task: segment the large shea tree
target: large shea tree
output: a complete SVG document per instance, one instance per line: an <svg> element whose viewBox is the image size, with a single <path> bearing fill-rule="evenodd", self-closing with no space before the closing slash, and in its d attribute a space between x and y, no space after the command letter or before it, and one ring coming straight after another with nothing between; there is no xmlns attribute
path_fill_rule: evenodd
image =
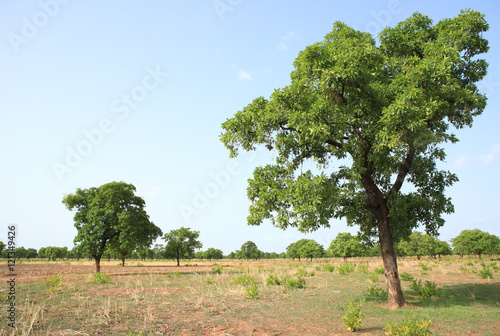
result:
<svg viewBox="0 0 500 336"><path fill-rule="evenodd" d="M303 232L313 231L321 227L329 227L332 219L344 218L349 225L358 225L363 237L378 236L385 270L389 309L405 305L399 277L394 242L409 234L421 224L428 233L435 234L444 221L441 215L453 211L451 200L445 196L444 189L458 180L454 174L439 169L435 163L445 159L442 143L459 141L452 130L471 126L475 116L481 114L486 104L486 98L475 85L486 75L487 63L476 56L488 50L488 42L481 36L489 27L482 14L472 10L463 10L458 16L435 23L428 17L417 12L393 28L385 28L376 40L368 33L355 30L340 22L335 23L331 32L322 41L306 47L295 60L290 85L274 91L268 99L259 97L224 123L221 138L233 158L241 151L252 151L263 146L274 153L276 162L255 169L247 190L251 203L248 224L259 225L267 219L280 228L294 227ZM304 166L315 161L318 168L305 171Z"/></svg>

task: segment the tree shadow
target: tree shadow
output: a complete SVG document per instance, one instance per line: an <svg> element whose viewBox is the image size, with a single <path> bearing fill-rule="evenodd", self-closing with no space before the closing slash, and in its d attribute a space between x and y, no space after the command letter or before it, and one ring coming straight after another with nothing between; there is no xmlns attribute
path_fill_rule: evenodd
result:
<svg viewBox="0 0 500 336"><path fill-rule="evenodd" d="M492 282L490 283L462 284L445 286L442 287L443 291L443 295L439 298L432 298L411 302L417 306L426 307L440 307L463 306L483 305L483 306L499 308L500 306L500 282Z"/></svg>

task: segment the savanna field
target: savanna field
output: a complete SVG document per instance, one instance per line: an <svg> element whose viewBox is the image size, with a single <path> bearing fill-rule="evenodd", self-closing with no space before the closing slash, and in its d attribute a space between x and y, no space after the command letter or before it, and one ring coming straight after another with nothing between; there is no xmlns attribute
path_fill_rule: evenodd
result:
<svg viewBox="0 0 500 336"><path fill-rule="evenodd" d="M4 308L0 335L232 335L351 335L346 326L349 321L349 303L361 304L361 324L354 333L360 335L404 335L396 333L410 324L424 336L429 330L434 335L497 335L500 328L500 263L497 258L463 258L451 256L440 258L407 258L398 260L407 307L392 311L386 308L385 284L381 260L377 258L352 258L346 262L342 259L319 259L311 261L282 259L249 261L243 260L184 260L178 268L173 261L143 261L129 260L124 268L119 265L119 261L103 261L101 276L95 276L93 261L72 261L48 262L39 260L18 262L16 281L16 329L7 326L7 310L8 274L5 270L2 275ZM387 329L392 322L393 329Z"/></svg>

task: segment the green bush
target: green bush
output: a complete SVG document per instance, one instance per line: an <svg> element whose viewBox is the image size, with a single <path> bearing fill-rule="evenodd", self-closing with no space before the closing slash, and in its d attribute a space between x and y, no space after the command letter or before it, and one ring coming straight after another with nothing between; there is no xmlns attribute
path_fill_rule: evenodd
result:
<svg viewBox="0 0 500 336"><path fill-rule="evenodd" d="M368 285L366 290L366 294L371 297L380 297L386 292L377 284L371 284L373 285Z"/></svg>
<svg viewBox="0 0 500 336"><path fill-rule="evenodd" d="M60 275L52 275L54 276L50 276L45 280L44 284L46 287L48 292L52 293L55 292L64 287L62 280L62 276Z"/></svg>
<svg viewBox="0 0 500 336"><path fill-rule="evenodd" d="M278 276L271 274L269 274L266 280L266 284L269 285L277 285L277 286L281 285L281 281Z"/></svg>
<svg viewBox="0 0 500 336"><path fill-rule="evenodd" d="M342 263L337 269L340 275L341 274L346 274L354 271L356 266L354 265L356 264L348 263Z"/></svg>
<svg viewBox="0 0 500 336"><path fill-rule="evenodd" d="M217 283L216 282L215 279L214 279L210 277L206 278L208 279L205 279L204 283L208 285L212 285Z"/></svg>
<svg viewBox="0 0 500 336"><path fill-rule="evenodd" d="M215 265L217 266L213 266L211 270L213 273L217 274L221 274L223 270L223 266Z"/></svg>
<svg viewBox="0 0 500 336"><path fill-rule="evenodd" d="M333 272L335 268L333 265L324 265L323 264L322 269L325 271L329 272Z"/></svg>
<svg viewBox="0 0 500 336"><path fill-rule="evenodd" d="M477 274L483 279L492 279L493 277L493 270L490 266L483 263L481 264L482 268L477 271Z"/></svg>
<svg viewBox="0 0 500 336"><path fill-rule="evenodd" d="M106 284L111 282L111 278L108 274L100 272L98 272L94 274L93 279L91 282L93 284Z"/></svg>
<svg viewBox="0 0 500 336"><path fill-rule="evenodd" d="M366 265L358 265L357 269L358 271L359 272L363 274L367 274L369 273L368 268Z"/></svg>
<svg viewBox="0 0 500 336"><path fill-rule="evenodd" d="M245 292L246 290L245 298L249 299L253 299L258 297L259 293L259 291L256 283L254 281L247 286L246 287Z"/></svg>
<svg viewBox="0 0 500 336"><path fill-rule="evenodd" d="M414 280L413 276L411 274L404 272L400 274L400 277L402 281L410 281Z"/></svg>
<svg viewBox="0 0 500 336"><path fill-rule="evenodd" d="M378 282L379 276L377 273L371 273L368 278L369 278L370 281L374 282Z"/></svg>
<svg viewBox="0 0 500 336"><path fill-rule="evenodd" d="M364 303L364 299L359 301L359 303L355 303L354 301L350 301L347 309L344 309L345 315L341 319L346 326L348 330L353 332L360 327L364 314L360 311Z"/></svg>
<svg viewBox="0 0 500 336"><path fill-rule="evenodd" d="M235 285L240 285L247 286L253 283L255 283L253 276L249 275L239 275L231 280L231 283Z"/></svg>
<svg viewBox="0 0 500 336"><path fill-rule="evenodd" d="M385 269L382 267L378 267L374 269L374 271L376 274L380 274L381 275L385 273Z"/></svg>
<svg viewBox="0 0 500 336"><path fill-rule="evenodd" d="M299 277L296 279L295 279L290 276L285 276L282 280L282 285L287 289L301 289L305 287L305 281L303 278Z"/></svg>
<svg viewBox="0 0 500 336"><path fill-rule="evenodd" d="M431 281L425 281L424 283L419 279L414 279L416 280L412 280L410 287L421 299L424 299L434 297L438 297L442 296L442 289L438 288L437 287L436 283Z"/></svg>
<svg viewBox="0 0 500 336"><path fill-rule="evenodd" d="M386 336L430 336L433 334L430 330L431 320L421 320L413 319L409 314L406 319L400 323L392 322L387 323L386 327L384 328Z"/></svg>

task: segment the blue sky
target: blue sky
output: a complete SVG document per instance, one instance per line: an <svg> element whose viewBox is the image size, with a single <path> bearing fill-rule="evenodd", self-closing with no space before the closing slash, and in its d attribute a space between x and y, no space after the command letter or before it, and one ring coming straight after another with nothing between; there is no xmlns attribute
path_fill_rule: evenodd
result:
<svg viewBox="0 0 500 336"><path fill-rule="evenodd" d="M284 251L288 244L302 238L315 239L326 247L338 232L357 232L340 221L331 222L333 227L305 235L293 230L282 231L268 224L257 227L246 226L247 209L246 186L254 168L273 159L268 153L258 152L231 159L219 139L221 123L259 96L268 97L273 90L288 85L294 59L306 46L323 39L335 21L342 21L354 28L376 34L385 26L393 26L417 11L437 20L456 16L460 10L472 6L470 1L422 1L408 0L354 1L283 1L213 0L116 1L41 0L41 1L0 1L0 90L1 94L0 167L0 220L5 241L8 224L18 225L18 245L37 248L44 246L72 246L76 230L73 225L73 214L60 203L65 194L113 181L133 183L146 201L149 216L164 232L184 226L200 231L204 248L217 247L228 253L237 249L246 241L252 240L264 251ZM500 98L500 42L499 25L500 3L492 0L473 2L474 8L486 15L491 30L485 35L490 42L490 52L484 56L490 63L489 74L480 87L489 97L488 107L475 121L473 128L458 131L460 143L447 147L448 159L441 167L454 171L461 180L446 192L453 200L456 210L441 230L440 240L448 240L464 229L478 228L500 236L499 196L500 138L498 134Z"/></svg>

